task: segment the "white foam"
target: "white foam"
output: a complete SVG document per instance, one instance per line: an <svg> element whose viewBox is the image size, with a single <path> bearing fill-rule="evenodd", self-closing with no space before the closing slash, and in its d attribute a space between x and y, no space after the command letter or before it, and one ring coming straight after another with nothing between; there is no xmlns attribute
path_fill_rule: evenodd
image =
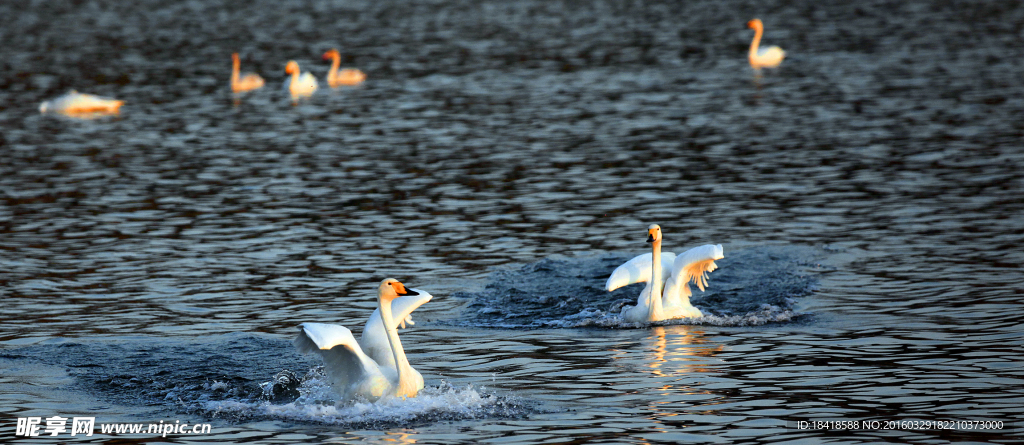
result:
<svg viewBox="0 0 1024 445"><path fill-rule="evenodd" d="M649 323L641 323L627 322L616 313L608 313L600 310L586 309L577 314L567 316L561 319L546 323L550 327L568 328L589 327L630 328L640 328L652 326L679 325L741 326L759 326L771 323L779 323L791 321L795 318L805 314L776 306L767 304L763 304L758 310L739 315L716 315L710 314L695 318L681 318Z"/></svg>
<svg viewBox="0 0 1024 445"><path fill-rule="evenodd" d="M300 397L293 402L285 404L277 404L267 401L245 402L234 400L208 401L203 404L203 409L213 415L241 418L265 418L288 421L351 425L355 424L382 427L395 424L405 424L432 421L492 417L519 417L527 414L525 407L504 397L491 394L482 394L471 385L459 389L444 383L436 387L425 387L416 397L403 399L392 397L373 402L362 401L338 403L335 394L323 379L313 378L304 381L299 389Z"/></svg>

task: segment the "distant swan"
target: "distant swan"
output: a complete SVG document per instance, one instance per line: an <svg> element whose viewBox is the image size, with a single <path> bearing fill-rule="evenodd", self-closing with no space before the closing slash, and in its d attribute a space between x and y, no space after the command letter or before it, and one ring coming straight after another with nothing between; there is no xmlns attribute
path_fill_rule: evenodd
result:
<svg viewBox="0 0 1024 445"><path fill-rule="evenodd" d="M360 84L366 79L366 75L361 70L355 69L344 69L339 71L340 61L340 53L335 49L331 49L322 56L324 60L332 59L332 65L327 75L327 82L333 88L340 86L351 86Z"/></svg>
<svg viewBox="0 0 1024 445"><path fill-rule="evenodd" d="M257 74L251 73L247 73L243 76L240 76L240 61L238 53L233 53L232 56L233 63L231 79L231 87L232 91L238 93L245 92L261 88L264 86L264 79Z"/></svg>
<svg viewBox="0 0 1024 445"><path fill-rule="evenodd" d="M101 97L89 94L79 93L72 89L71 91L51 101L45 101L39 106L40 113L58 113L70 115L95 114L115 114L119 112L119 108L124 104L124 101Z"/></svg>
<svg viewBox="0 0 1024 445"><path fill-rule="evenodd" d="M289 92L294 100L302 97L309 97L317 90L318 86L316 78L310 73L300 73L299 64L293 60L288 62L286 66L286 73L290 75L290 79L285 82L284 86Z"/></svg>
<svg viewBox="0 0 1024 445"><path fill-rule="evenodd" d="M401 314L392 314L392 301L403 295L418 295L422 292L412 289L406 289L402 283L392 278L382 280L378 288L378 306L380 317L372 317L366 328L371 329L372 319L376 318L382 321L393 364L388 364L385 359L377 360L365 352L349 330L343 326L314 323L301 324L299 336L293 342L301 352L319 352L324 359L326 371L333 387L345 400L361 397L373 401L389 396L406 397L415 397L424 386L422 375L410 366L398 336L395 319L405 319ZM382 351L374 351L375 346L367 345L371 353L378 356Z"/></svg>
<svg viewBox="0 0 1024 445"><path fill-rule="evenodd" d="M779 46L771 46L763 49L759 49L759 45L763 32L763 25L761 20L756 18L747 22L747 27L755 29L755 36L751 44L749 51L749 63L754 69L767 68L774 68L779 66L785 57L785 52Z"/></svg>
<svg viewBox="0 0 1024 445"><path fill-rule="evenodd" d="M653 243L653 252L637 256L616 268L606 282L606 288L609 292L627 285L647 281L647 285L640 294L637 305L623 308L621 317L630 322L650 322L676 318L691 317L695 318L703 316L700 310L690 304L689 298L691 294L688 284L691 280L703 291L707 283L707 273L714 271L717 267L713 260L724 258L722 245L705 245L691 249L678 256L673 253L661 251L662 239L662 232L659 225L653 223L648 230L648 242ZM663 288L663 268L668 268L671 272Z"/></svg>

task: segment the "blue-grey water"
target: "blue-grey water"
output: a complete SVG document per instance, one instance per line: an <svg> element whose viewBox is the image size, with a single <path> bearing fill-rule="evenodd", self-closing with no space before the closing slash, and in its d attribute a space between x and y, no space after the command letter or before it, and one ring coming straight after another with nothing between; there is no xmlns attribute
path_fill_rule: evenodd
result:
<svg viewBox="0 0 1024 445"><path fill-rule="evenodd" d="M209 435L59 437L60 441L436 443L1021 443L1024 432L1024 159L1024 6L1014 1L944 2L542 1L83 1L0 3L0 416L0 442L42 443L59 439L15 437L17 417L92 416L102 423L178 421L213 424ZM373 309L376 283L390 276L435 295L401 334L411 362L427 380L420 397L377 404L336 404L314 356L299 355L290 343L302 321L331 322L359 329ZM641 326L616 322L615 314L640 291L636 286L604 293L603 282L619 262L647 251L646 226L660 223L668 251L721 242L726 256L693 301L707 317ZM279 87L291 58L322 79L328 65L319 56L332 46L369 77L361 87L321 91L294 107ZM39 114L38 105L71 89L125 100L119 116L86 120ZM745 61L754 16L765 20L764 42L788 51L782 67L755 75ZM265 76L268 87L237 98L228 89L231 52L241 52L243 69ZM895 422L1002 421L1003 429L916 429ZM801 429L799 421L856 420L873 428Z"/></svg>

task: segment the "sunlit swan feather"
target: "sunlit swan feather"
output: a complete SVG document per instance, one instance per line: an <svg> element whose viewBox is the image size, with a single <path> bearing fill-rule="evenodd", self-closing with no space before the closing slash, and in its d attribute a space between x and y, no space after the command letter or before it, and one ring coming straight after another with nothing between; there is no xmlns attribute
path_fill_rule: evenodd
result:
<svg viewBox="0 0 1024 445"><path fill-rule="evenodd" d="M300 73L299 64L293 60L287 63L286 68L286 73L290 75L289 79L285 81L284 87L289 91L293 99L311 96L317 89L318 85L316 78L311 73Z"/></svg>
<svg viewBox="0 0 1024 445"><path fill-rule="evenodd" d="M327 81L330 87L335 88L341 86L353 86L362 83L366 78L366 74L357 69L343 69L339 71L340 63L340 53L335 49L331 49L323 55L323 60L332 60L332 64L327 76Z"/></svg>
<svg viewBox="0 0 1024 445"><path fill-rule="evenodd" d="M633 283L648 282L641 293L636 306L624 307L621 315L624 320L631 322L650 322L676 318L691 317L695 318L703 316L702 312L690 304L691 292L688 283L693 282L703 291L707 285L707 274L717 269L715 260L724 258L722 245L704 245L689 250L678 256L671 252L661 252L662 232L659 225L653 223L648 230L648 241L653 244L653 253L641 254L616 268L606 282L606 290L611 291ZM667 280L663 282L663 269L668 269L670 273Z"/></svg>
<svg viewBox="0 0 1024 445"><path fill-rule="evenodd" d="M233 63L232 67L231 84L232 91L238 93L250 91L264 87L265 80L257 74L251 73L240 75L240 59L238 53L233 53L232 56Z"/></svg>
<svg viewBox="0 0 1024 445"><path fill-rule="evenodd" d="M748 57L750 65L755 69L766 68L774 68L779 66L785 57L785 52L779 46L773 46L758 49L763 32L763 24L761 20L756 18L747 22L747 27L755 30L755 35L750 47Z"/></svg>
<svg viewBox="0 0 1024 445"><path fill-rule="evenodd" d="M378 307L371 315L364 326L359 343L364 352L380 365L395 368L394 354ZM432 295L425 291L418 289L408 289L408 293L392 301L391 305L392 313L392 323L396 326L404 329L407 325L411 326L415 324L412 320L411 313L432 299Z"/></svg>
<svg viewBox="0 0 1024 445"><path fill-rule="evenodd" d="M301 324L299 336L293 342L301 352L319 352L324 359L325 369L333 387L345 401L360 397L373 401L386 397L415 397L424 385L422 375L411 367L397 333L396 318L401 320L407 317L392 312L392 302L402 295L419 295L418 291L406 288L400 281L390 278L382 281L378 288L378 317L370 317L381 320L394 365L389 367L385 360L378 361L366 353L349 330L343 326L314 323ZM380 347L367 345L375 356L381 354ZM411 303L407 308L410 313L413 308ZM372 329L370 322L366 329Z"/></svg>
<svg viewBox="0 0 1024 445"><path fill-rule="evenodd" d="M86 94L71 90L71 91L51 101L45 101L41 104L39 109L41 113L58 113L70 115L87 114L117 114L124 101Z"/></svg>

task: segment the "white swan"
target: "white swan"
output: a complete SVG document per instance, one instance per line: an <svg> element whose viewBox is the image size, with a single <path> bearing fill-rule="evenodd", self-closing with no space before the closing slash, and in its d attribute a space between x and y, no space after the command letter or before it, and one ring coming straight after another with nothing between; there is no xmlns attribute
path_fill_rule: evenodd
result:
<svg viewBox="0 0 1024 445"><path fill-rule="evenodd" d="M378 307L371 315L364 326L359 343L364 352L381 366L395 368L395 360L388 336ZM417 289L408 289L410 292L392 301L391 305L393 325L404 329L407 325L411 326L415 324L410 316L412 312L432 299L432 295L425 291Z"/></svg>
<svg viewBox="0 0 1024 445"><path fill-rule="evenodd" d="M400 282L391 277L382 281L378 288L378 317L372 317L367 326L368 330L374 318L381 320L387 339L393 365L389 366L383 358L379 362L365 352L350 331L343 326L314 323L305 323L301 325L299 334L293 342L301 352L319 352L324 359L326 371L333 387L345 400L362 397L372 401L388 396L415 397L424 384L422 375L411 367L399 339L395 319L403 319L409 314L392 314L392 301L403 295L419 295L419 291L408 289ZM367 345L374 355L380 355L382 351L379 346Z"/></svg>
<svg viewBox="0 0 1024 445"><path fill-rule="evenodd" d="M240 75L240 61L238 53L233 53L232 56L233 63L232 67L231 84L232 91L236 93L246 92L261 88L263 87L265 82L263 78L257 74L251 73L247 73L243 76Z"/></svg>
<svg viewBox="0 0 1024 445"><path fill-rule="evenodd" d="M286 68L286 73L290 75L289 79L285 81L284 88L288 90L294 100L304 97L309 97L317 90L318 86L316 78L310 73L300 73L299 64L293 60L287 63Z"/></svg>
<svg viewBox="0 0 1024 445"><path fill-rule="evenodd" d="M627 285L647 281L647 285L640 294L637 305L624 307L620 316L628 322L651 322L675 318L704 316L700 310L690 304L689 298L691 294L688 284L691 280L703 291L707 283L707 274L718 267L713 261L724 257L722 245L705 245L691 249L678 256L670 252L661 252L662 232L659 225L653 223L648 230L648 242L653 243L653 252L637 256L616 268L606 282L606 288L609 292ZM663 287L663 272L665 268L670 269L670 275Z"/></svg>
<svg viewBox="0 0 1024 445"><path fill-rule="evenodd" d="M40 113L59 113L69 115L102 114L117 114L124 101L101 97L89 94L79 93L72 89L71 91L51 101L45 101L39 106Z"/></svg>
<svg viewBox="0 0 1024 445"><path fill-rule="evenodd" d="M353 86L362 83L366 78L366 74L358 69L347 68L339 71L340 63L340 53L335 49L330 49L323 56L324 60L332 59L332 65L327 75L326 79L330 87L335 88L341 86Z"/></svg>
<svg viewBox="0 0 1024 445"><path fill-rule="evenodd" d="M755 36L751 44L748 57L750 65L757 70L761 68L774 68L779 66L785 57L785 52L779 46L772 46L765 48L759 49L759 45L763 32L763 22L756 18L751 20L747 23L747 27L755 30Z"/></svg>

